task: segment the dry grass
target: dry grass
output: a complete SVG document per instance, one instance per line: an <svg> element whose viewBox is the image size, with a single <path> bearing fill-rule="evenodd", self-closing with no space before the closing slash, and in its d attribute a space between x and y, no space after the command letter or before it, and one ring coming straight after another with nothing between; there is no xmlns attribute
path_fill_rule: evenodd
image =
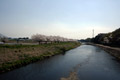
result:
<svg viewBox="0 0 120 80"><path fill-rule="evenodd" d="M53 44L49 44L35 45L4 45L0 46L0 70L11 70L6 68L10 68L20 64L20 65L25 63L26 64L30 63L31 62L43 59L45 57L49 57L54 55L57 54L64 52L67 50L77 47L77 46L81 44L77 43L57 43Z"/></svg>

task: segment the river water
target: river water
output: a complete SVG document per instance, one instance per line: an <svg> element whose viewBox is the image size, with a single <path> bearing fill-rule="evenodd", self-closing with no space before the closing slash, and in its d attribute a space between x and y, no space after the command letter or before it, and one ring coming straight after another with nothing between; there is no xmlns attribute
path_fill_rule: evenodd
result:
<svg viewBox="0 0 120 80"><path fill-rule="evenodd" d="M76 72L77 75L76 75L79 80L120 80L120 63L116 61L114 57L113 57L103 50L98 47L90 45L83 45L81 46L76 48L68 51L64 54L58 55L55 56L45 60L36 62L20 68L14 70L6 73L0 74L0 80L60 80L61 78L65 78L69 77L71 72Z"/></svg>

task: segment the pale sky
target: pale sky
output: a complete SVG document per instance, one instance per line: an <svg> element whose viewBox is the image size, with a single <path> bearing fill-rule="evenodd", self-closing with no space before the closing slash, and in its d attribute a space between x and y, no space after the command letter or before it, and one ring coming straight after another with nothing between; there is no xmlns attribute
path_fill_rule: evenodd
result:
<svg viewBox="0 0 120 80"><path fill-rule="evenodd" d="M105 33L110 32L120 27L120 0L0 0L0 33L5 35L9 37L32 37L30 36L37 33L47 35L53 35L57 36L57 35L68 38L79 39L90 37L92 37L92 32L93 28L95 31L95 35L97 35L99 33Z"/></svg>

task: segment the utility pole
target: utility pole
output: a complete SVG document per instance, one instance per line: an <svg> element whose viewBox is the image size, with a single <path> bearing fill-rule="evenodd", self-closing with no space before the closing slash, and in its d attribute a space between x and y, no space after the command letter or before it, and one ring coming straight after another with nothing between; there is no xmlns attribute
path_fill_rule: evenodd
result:
<svg viewBox="0 0 120 80"><path fill-rule="evenodd" d="M92 38L94 38L94 28L92 31Z"/></svg>

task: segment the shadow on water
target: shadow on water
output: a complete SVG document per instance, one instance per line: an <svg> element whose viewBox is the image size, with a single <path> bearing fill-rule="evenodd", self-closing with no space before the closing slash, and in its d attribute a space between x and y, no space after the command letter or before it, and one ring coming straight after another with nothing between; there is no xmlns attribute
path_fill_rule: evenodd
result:
<svg viewBox="0 0 120 80"><path fill-rule="evenodd" d="M88 45L83 45L79 47L66 52L65 54L57 55L55 56L42 61L37 61L39 62L33 63L28 65L3 74L0 74L0 80L35 80L70 80L105 80L120 80L120 63L114 60L115 58L108 54L106 52L99 48L94 46Z"/></svg>

